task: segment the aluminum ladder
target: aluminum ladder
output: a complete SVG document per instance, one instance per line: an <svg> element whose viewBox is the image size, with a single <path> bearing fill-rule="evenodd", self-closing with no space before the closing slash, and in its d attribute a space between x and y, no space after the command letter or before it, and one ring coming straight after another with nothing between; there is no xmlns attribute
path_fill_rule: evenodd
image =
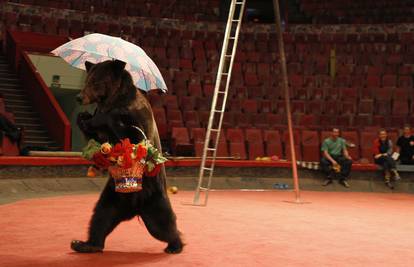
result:
<svg viewBox="0 0 414 267"><path fill-rule="evenodd" d="M207 205L209 190L210 192L212 178L214 170L215 162L222 124L231 77L232 69L237 47L240 29L245 7L246 0L232 0L230 7L220 59L216 80L208 124L199 174L198 183L192 205L203 206ZM200 203L200 193L204 191L204 201ZM206 175L208 178L204 179Z"/></svg>

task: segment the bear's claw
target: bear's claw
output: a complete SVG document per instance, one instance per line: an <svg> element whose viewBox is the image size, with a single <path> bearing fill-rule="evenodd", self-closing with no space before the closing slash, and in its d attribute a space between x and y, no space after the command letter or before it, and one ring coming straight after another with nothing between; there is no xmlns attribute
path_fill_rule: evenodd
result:
<svg viewBox="0 0 414 267"><path fill-rule="evenodd" d="M71 249L77 252L82 253L93 253L102 252L103 248L101 247L93 246L89 244L86 242L78 240L73 240L71 243Z"/></svg>
<svg viewBox="0 0 414 267"><path fill-rule="evenodd" d="M182 252L184 246L181 240L177 240L179 241L170 242L166 248L164 250L165 253L170 254L178 254Z"/></svg>

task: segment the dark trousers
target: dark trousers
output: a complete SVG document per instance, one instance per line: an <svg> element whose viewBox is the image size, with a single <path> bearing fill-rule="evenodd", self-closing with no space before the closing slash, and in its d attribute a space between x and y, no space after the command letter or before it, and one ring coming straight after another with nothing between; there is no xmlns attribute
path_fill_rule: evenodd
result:
<svg viewBox="0 0 414 267"><path fill-rule="evenodd" d="M352 161L348 159L343 156L330 156L341 166L341 170L338 178L346 180L349 177L352 165ZM332 179L334 175L334 171L332 168L332 164L329 160L324 157L322 157L320 163L321 168L327 177L327 178Z"/></svg>
<svg viewBox="0 0 414 267"><path fill-rule="evenodd" d="M383 168L384 171L389 171L396 168L396 163L394 159L392 157L388 156L382 156L380 158L376 159L375 158L375 163L379 165Z"/></svg>

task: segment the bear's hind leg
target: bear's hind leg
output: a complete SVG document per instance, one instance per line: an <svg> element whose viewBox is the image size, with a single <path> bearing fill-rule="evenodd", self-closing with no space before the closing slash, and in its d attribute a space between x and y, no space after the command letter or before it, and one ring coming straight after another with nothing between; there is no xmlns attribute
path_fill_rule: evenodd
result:
<svg viewBox="0 0 414 267"><path fill-rule="evenodd" d="M133 208L128 206L122 205L119 198L114 191L112 178L108 183L101 195L99 200L95 207L93 215L90 222L89 231L89 237L86 242L77 240L72 241L71 248L75 251L85 253L101 252L103 250L106 237L109 235L120 222L133 218L136 214Z"/></svg>
<svg viewBox="0 0 414 267"><path fill-rule="evenodd" d="M89 253L102 252L104 245L105 239L122 220L118 218L116 212L113 207L109 208L109 207L102 208L98 204L95 209L94 213L91 219L89 229L89 237L86 242L77 240L73 240L71 244L72 250L83 253Z"/></svg>
<svg viewBox="0 0 414 267"><path fill-rule="evenodd" d="M141 216L150 234L155 238L161 241L167 242L168 244L164 251L170 254L176 254L181 253L184 245L181 239L179 231L177 230L176 221L176 217L172 209L168 199L163 196L156 200L152 199L145 203L142 209Z"/></svg>

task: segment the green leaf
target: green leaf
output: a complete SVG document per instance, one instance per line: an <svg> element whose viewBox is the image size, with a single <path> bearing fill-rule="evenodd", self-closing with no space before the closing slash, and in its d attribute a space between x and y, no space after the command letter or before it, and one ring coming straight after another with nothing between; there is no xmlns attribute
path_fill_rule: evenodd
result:
<svg viewBox="0 0 414 267"><path fill-rule="evenodd" d="M94 154L101 149L101 144L95 140L94 139L90 139L88 142L88 143L82 150L82 156L87 159L90 160L91 160Z"/></svg>
<svg viewBox="0 0 414 267"><path fill-rule="evenodd" d="M147 168L148 172L150 172L155 168L155 164L151 161L148 161L147 164Z"/></svg>

